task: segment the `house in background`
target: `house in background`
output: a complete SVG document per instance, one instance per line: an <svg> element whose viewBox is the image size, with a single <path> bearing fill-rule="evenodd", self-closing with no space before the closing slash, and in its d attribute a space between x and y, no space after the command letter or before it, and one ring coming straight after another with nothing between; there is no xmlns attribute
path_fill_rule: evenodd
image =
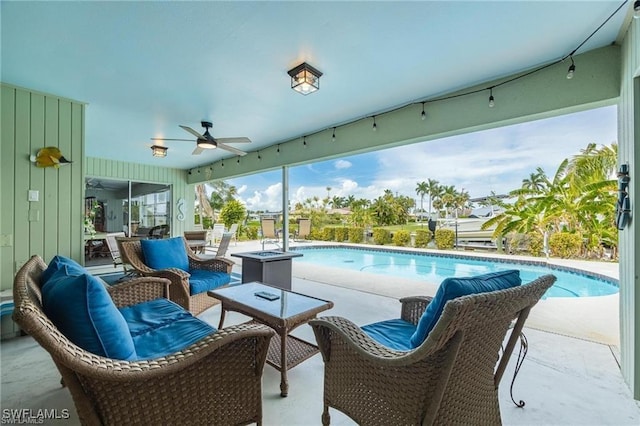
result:
<svg viewBox="0 0 640 426"><path fill-rule="evenodd" d="M618 105L619 164L629 164L632 219L640 191L634 182L640 151L640 19L632 19L634 2L604 1L588 2L295 2L70 2L1 2L2 44L0 159L0 290L10 290L14 273L33 253L49 258L58 253L83 260L85 243L83 223L89 179L127 182L127 224L134 222L131 189L138 183L170 186L168 201L163 201L165 211L137 212L137 221L164 215L173 236L193 227L194 184L281 168L286 189L288 166L497 127L612 104ZM633 219L620 233L621 370L636 399L640 399L640 294L637 281L640 253L636 248L640 230ZM246 136L252 139L244 157L219 149L193 156L196 138L177 127L181 124L195 129L203 118L214 119L214 137ZM305 60L323 72L320 90L305 97L291 90L287 71ZM59 168L37 168L28 158L46 146L57 146L72 164ZM166 157L152 157L153 138L192 139L187 141L161 141L168 150ZM104 221L124 218L123 203L112 209L108 201ZM565 78L570 65L576 67L572 80ZM495 107L488 108L489 95L495 98Z"/></svg>

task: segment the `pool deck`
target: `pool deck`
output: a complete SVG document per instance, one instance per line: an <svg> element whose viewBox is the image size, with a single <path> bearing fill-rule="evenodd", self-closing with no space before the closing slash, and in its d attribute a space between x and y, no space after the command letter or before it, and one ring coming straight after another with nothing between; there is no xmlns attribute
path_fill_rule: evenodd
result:
<svg viewBox="0 0 640 426"><path fill-rule="evenodd" d="M571 298L554 297L541 300L532 311L527 322L527 327L619 347L619 294L606 296ZM364 292L396 298L417 295L434 296L439 283L430 283L415 279L401 278L390 279L384 276L359 271L294 262L292 274L296 277L337 286L354 289ZM618 263L610 262L595 262L561 259L548 259L549 264L587 271L617 279L619 275ZM482 252L410 249L416 251L426 253L459 255L472 257L493 258L515 261L542 262L545 258L505 255ZM408 250L402 247L370 245L364 246L372 249L397 250ZM335 243L313 242L304 244L292 244L301 246L340 245Z"/></svg>

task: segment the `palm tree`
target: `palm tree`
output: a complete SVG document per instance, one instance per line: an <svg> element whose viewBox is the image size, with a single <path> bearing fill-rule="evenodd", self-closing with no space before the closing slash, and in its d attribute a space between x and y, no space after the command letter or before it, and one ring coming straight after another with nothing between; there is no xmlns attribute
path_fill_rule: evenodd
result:
<svg viewBox="0 0 640 426"><path fill-rule="evenodd" d="M203 219L208 216L214 219L215 213L210 205L210 201L207 195L206 190L205 184L199 184L195 186L196 195L196 199L198 206L198 211L200 222L200 224L204 225Z"/></svg>
<svg viewBox="0 0 640 426"><path fill-rule="evenodd" d="M544 188L547 178L545 173L542 168L538 167L535 173L531 173L529 177L522 180L522 188L530 191L534 193L541 192Z"/></svg>
<svg viewBox="0 0 640 426"><path fill-rule="evenodd" d="M438 181L434 179L428 179L427 182L427 193L429 196L429 220L431 220L432 216L431 217L432 209L432 201L435 196L439 195L440 191L440 186Z"/></svg>
<svg viewBox="0 0 640 426"><path fill-rule="evenodd" d="M423 205L423 201L425 196L428 192L428 183L424 181L417 183L417 185L415 189L416 193L420 198L420 212L422 213L424 212ZM421 215L421 220L419 221L422 221L422 217Z"/></svg>
<svg viewBox="0 0 640 426"><path fill-rule="evenodd" d="M455 203L457 193L454 186L452 185L450 186L446 186L442 187L442 194L440 198L442 203L442 207L443 207L447 210L447 214L450 214L453 210Z"/></svg>

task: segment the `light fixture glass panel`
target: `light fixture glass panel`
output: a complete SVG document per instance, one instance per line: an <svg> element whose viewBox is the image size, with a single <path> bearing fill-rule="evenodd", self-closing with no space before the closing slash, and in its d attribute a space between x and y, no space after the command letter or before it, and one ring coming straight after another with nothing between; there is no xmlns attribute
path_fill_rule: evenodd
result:
<svg viewBox="0 0 640 426"><path fill-rule="evenodd" d="M312 93L319 89L319 79L322 73L309 65L304 63L287 72L291 77L291 85L292 89L304 95Z"/></svg>
<svg viewBox="0 0 640 426"><path fill-rule="evenodd" d="M155 157L166 157L168 148L163 146L158 145L154 145L152 146L151 147L152 151L152 155Z"/></svg>

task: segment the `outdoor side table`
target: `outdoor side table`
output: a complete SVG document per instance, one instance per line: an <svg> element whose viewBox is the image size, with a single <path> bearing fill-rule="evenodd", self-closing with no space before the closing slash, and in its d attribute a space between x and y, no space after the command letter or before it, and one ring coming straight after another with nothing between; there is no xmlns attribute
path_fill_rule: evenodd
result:
<svg viewBox="0 0 640 426"><path fill-rule="evenodd" d="M232 253L231 256L242 258L242 283L255 282L260 282L278 287L287 290L291 290L292 276L292 258L304 256L300 253L292 252L273 251L262 251L238 253Z"/></svg>

